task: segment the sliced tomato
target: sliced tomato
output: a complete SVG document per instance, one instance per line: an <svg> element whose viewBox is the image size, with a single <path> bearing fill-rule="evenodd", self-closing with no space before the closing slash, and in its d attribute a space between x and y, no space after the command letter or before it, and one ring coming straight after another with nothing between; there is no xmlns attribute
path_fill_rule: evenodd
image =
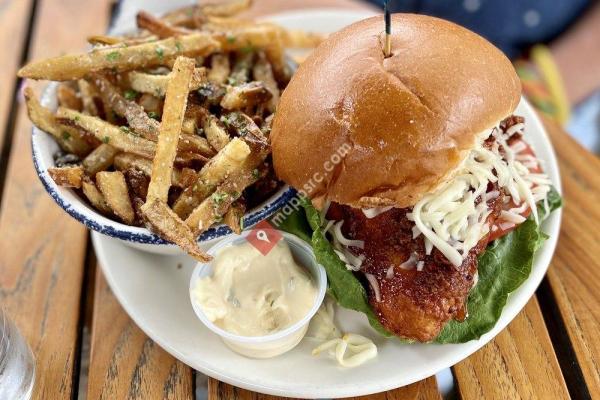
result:
<svg viewBox="0 0 600 400"><path fill-rule="evenodd" d="M489 236L489 242L497 239L507 234L516 228L519 225L514 225L510 227L501 228L502 220L497 219L491 229L491 232ZM522 151L517 154L521 155L531 155L535 157L535 153L531 147L528 143L520 139L513 141L513 145L516 143L521 142L526 146ZM518 207L515 203L511 201L511 202L506 204L504 209L507 210ZM531 210L528 206L521 214L523 217L527 218L531 214ZM541 173L542 170L538 162L537 168L528 168L533 173Z"/></svg>

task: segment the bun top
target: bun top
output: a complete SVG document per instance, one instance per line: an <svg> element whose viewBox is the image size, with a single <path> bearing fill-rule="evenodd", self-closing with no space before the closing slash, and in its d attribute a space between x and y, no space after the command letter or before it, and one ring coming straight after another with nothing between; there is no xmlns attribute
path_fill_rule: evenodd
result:
<svg viewBox="0 0 600 400"><path fill-rule="evenodd" d="M302 191L315 201L330 200L355 207L370 207L387 205L409 207L446 180L475 145L478 134L496 124L511 113L520 102L520 82L510 62L500 50L478 35L451 22L427 16L395 13L392 17L392 56L386 59L383 54L384 24L382 16L367 19L349 26L331 36L317 48L299 68L281 97L273 124L271 139L275 171L282 180Z"/></svg>

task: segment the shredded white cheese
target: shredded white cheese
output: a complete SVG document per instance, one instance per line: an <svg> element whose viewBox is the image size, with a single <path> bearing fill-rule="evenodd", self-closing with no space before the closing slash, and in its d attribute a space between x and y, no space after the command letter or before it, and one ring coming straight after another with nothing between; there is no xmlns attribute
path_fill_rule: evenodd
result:
<svg viewBox="0 0 600 400"><path fill-rule="evenodd" d="M376 301L379 302L381 301L381 293L378 281L374 275L367 273L364 274L367 279L374 292Z"/></svg>
<svg viewBox="0 0 600 400"><path fill-rule="evenodd" d="M533 173L522 162L526 160L531 165L539 163L536 158L528 154L526 158L519 154L528 148L524 142L517 142L510 147L506 142L511 135L524 129L524 124L520 123L509 128L506 133L495 127L479 135L477 145L466 158L453 178L433 193L426 196L417 203L407 217L414 222L413 238L423 234L425 238L426 253L430 254L432 245L442 252L454 266L460 266L468 253L490 229L487 219L491 212L486 202L500 196L500 191L487 192L488 183L493 182L510 197L506 203L513 202L518 207L502 212L500 228L507 229L526 220L520 214L530 207L535 220L539 222L535 203L545 199L551 183L546 174ZM495 141L491 148L484 147L484 140L491 135L495 136Z"/></svg>
<svg viewBox="0 0 600 400"><path fill-rule="evenodd" d="M365 258L364 255L356 256L348 247L354 247L362 249L364 248L364 241L358 240L351 240L346 238L341 231L342 226L344 221L339 221L337 222L324 220L326 221L325 232L331 230L333 246L336 253L345 264L347 269L354 271L359 271Z"/></svg>
<svg viewBox="0 0 600 400"><path fill-rule="evenodd" d="M333 339L323 343L317 347L312 352L313 355L318 355L322 352L328 350L332 350L339 365L350 368L358 366L377 356L377 347L371 340L361 335L349 333L340 338Z"/></svg>
<svg viewBox="0 0 600 400"><path fill-rule="evenodd" d="M418 258L417 254L413 253L408 257L410 258L398 266L401 268L407 270L413 269L417 265L418 259Z"/></svg>
<svg viewBox="0 0 600 400"><path fill-rule="evenodd" d="M315 339L324 342L312 350L313 355L318 355L324 351L328 350L329 355L337 361L339 365L350 368L358 366L377 356L377 346L369 339L360 335L349 333L342 335L334 320L335 311L334 306L334 301L328 297L321 306L311 321L306 337L311 339Z"/></svg>
<svg viewBox="0 0 600 400"><path fill-rule="evenodd" d="M416 204L407 216L415 225L412 229L413 240L423 234L426 255L430 255L434 247L441 251L454 266L460 266L469 252L490 230L488 218L492 211L487 204L504 193L503 203L507 209L512 204L517 206L501 211L498 224L501 230L510 229L526 220L522 214L530 208L534 219L538 222L536 203L543 201L547 210L547 196L552 183L546 174L535 172L543 163L532 155L523 152L527 150L527 145L521 141L508 145L508 138L516 133L523 133L524 123L514 124L505 133L497 126L478 135L476 147L468 155L452 178L433 193L427 195ZM364 256L357 256L349 249L353 247L364 249L364 241L347 239L341 232L343 221L334 222L325 220L326 224L324 231L332 233L334 250L349 270L359 271L364 261ZM399 268L423 270L424 264L415 254L411 254L408 260L401 264ZM393 207L378 207L361 210L367 218L373 218L391 209ZM375 277L367 277L377 297L378 287ZM486 147L483 142L492 135L495 140L491 147ZM394 275L393 265L386 272L386 278L391 279ZM486 191L490 182L497 184L498 190ZM492 230L498 230L495 225Z"/></svg>
<svg viewBox="0 0 600 400"><path fill-rule="evenodd" d="M388 211L393 208L392 206L389 206L385 207L377 207L365 209L362 209L363 214L368 218L370 219L374 218L379 215Z"/></svg>

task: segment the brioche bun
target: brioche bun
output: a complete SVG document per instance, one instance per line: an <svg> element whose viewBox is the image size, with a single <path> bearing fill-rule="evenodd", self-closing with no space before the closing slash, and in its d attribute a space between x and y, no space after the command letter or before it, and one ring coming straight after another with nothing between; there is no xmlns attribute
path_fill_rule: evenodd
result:
<svg viewBox="0 0 600 400"><path fill-rule="evenodd" d="M395 13L392 17L392 56L386 59L383 54L384 22L381 16L360 21L332 35L316 49L298 69L281 98L273 124L271 139L275 172L281 179L315 200L329 200L355 207L384 206L409 207L446 180L475 145L477 136L511 114L519 103L521 91L520 82L511 63L500 50L478 35L451 22L427 16Z"/></svg>

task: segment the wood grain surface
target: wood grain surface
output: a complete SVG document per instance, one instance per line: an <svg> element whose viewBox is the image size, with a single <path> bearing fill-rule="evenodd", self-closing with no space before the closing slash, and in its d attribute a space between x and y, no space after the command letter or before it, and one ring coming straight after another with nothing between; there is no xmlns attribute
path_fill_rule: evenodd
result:
<svg viewBox="0 0 600 400"><path fill-rule="evenodd" d="M557 360L535 296L529 302L521 313L492 341L468 358L453 367L458 389L462 399L557 399L569 399L569 394Z"/></svg>
<svg viewBox="0 0 600 400"><path fill-rule="evenodd" d="M348 398L345 400L441 400L441 396L437 386L435 376L410 385L392 391L365 396ZM208 400L228 400L232 399L241 400L280 400L284 397L273 396L261 394L238 388L219 381L215 379L209 378L208 383Z"/></svg>
<svg viewBox="0 0 600 400"><path fill-rule="evenodd" d="M577 364L582 371L589 394L600 397L600 163L600 159L585 150L555 124L549 121L544 121L558 156L563 186L564 207L560 240L547 277L553 296L552 300L556 302L576 355L577 360L564 359L563 368L572 369L572 364ZM585 388L574 388L578 396L586 396ZM580 381L572 385L582 385Z"/></svg>
<svg viewBox="0 0 600 400"><path fill-rule="evenodd" d="M0 3L0 42L4 49L0 62L0 125L7 129L0 134L0 148L10 149L0 161L0 185L5 177L0 209L0 300L34 350L37 363L37 380L34 399L61 399L77 397L81 335L86 304L90 307L91 352L87 385L83 391L89 399L193 399L193 372L157 346L127 316L112 294L100 272L85 286L85 261L87 236L85 228L65 214L44 191L32 167L30 148L30 125L21 104L14 102L15 69L29 46L29 58L40 58L83 49L86 35L105 32L112 0L83 2L74 0L8 0ZM494 399L537 399L594 398L600 396L600 264L597 257L600 251L600 160L582 148L558 126L546 120L547 127L559 159L565 203L560 240L549 273L538 294L506 329L485 347L453 368L460 398L465 400ZM246 15L255 16L302 8L325 7L366 8L365 4L357 0L255 0L255 7ZM434 377L384 394L352 398L358 400L418 400L441 399ZM250 392L210 379L208 383L209 399L273 400L278 398Z"/></svg>
<svg viewBox="0 0 600 400"><path fill-rule="evenodd" d="M15 96L17 80L15 78L16 71L22 60L23 55L25 49L30 17L33 10L33 0L13 0L3 2L0 6L0 24L3 33L9 33L0 35L0 49L2 49L2 57L0 57L0 126L2 130L6 127L9 120L10 112ZM0 134L0 149L2 149L5 140L10 140L10 137L6 138L5 135ZM0 153L0 157L4 157L8 156Z"/></svg>
<svg viewBox="0 0 600 400"><path fill-rule="evenodd" d="M87 237L85 228L65 214L47 194L40 183L32 165L30 145L31 124L26 117L24 107L19 105L4 189L0 219L0 289L2 304L21 330L31 346L36 357L37 371L34 399L63 399L71 397L79 373L74 368L78 359L80 308L84 259ZM75 0L42 0L37 2L37 14L34 20L31 59L59 54L63 51L81 49L83 37L94 32L102 31L107 27L108 1L82 2Z"/></svg>
<svg viewBox="0 0 600 400"><path fill-rule="evenodd" d="M178 400L193 399L193 371L188 367L168 354L143 333L124 311L108 286L99 267L96 276L93 317L91 332L91 353L89 370L87 400L114 399L169 399Z"/></svg>
<svg viewBox="0 0 600 400"><path fill-rule="evenodd" d="M441 400L442 398L437 385L436 377L431 377L413 384L400 388L386 392L364 396L350 398L346 400Z"/></svg>

